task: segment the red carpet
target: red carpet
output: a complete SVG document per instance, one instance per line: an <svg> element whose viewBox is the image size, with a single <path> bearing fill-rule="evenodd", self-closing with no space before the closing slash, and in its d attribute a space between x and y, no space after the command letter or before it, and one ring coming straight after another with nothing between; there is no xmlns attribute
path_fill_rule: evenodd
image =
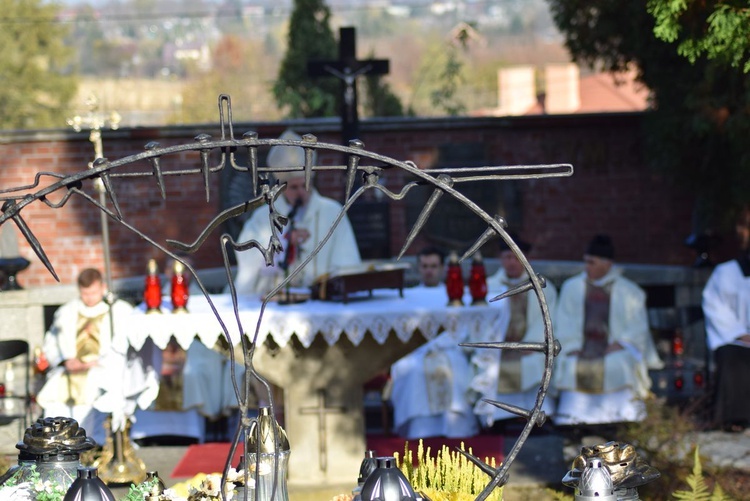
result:
<svg viewBox="0 0 750 501"><path fill-rule="evenodd" d="M223 471L228 453L231 445L229 442L216 442L214 443L209 443L190 445L184 455L175 467L171 474L171 478L188 477L192 477L199 473L218 473ZM241 455L241 447L238 447L231 463L233 467L239 463L239 459Z"/></svg>
<svg viewBox="0 0 750 501"><path fill-rule="evenodd" d="M175 467L171 474L172 478L192 477L199 473L214 473L222 471L229 451L230 443L206 443L189 446L185 454ZM446 445L452 450L463 442L466 450L471 448L474 455L483 460L487 457L494 457L498 464L503 458L503 437L499 435L480 435L474 437L461 439L439 438L433 438L423 439L425 450L430 447L430 456L435 457L442 446ZM391 456L396 453L403 457L406 440L397 436L367 435L367 448L375 450L378 456ZM415 457L419 440L410 440L409 447ZM231 464L235 467L239 461L240 449L237 450Z"/></svg>

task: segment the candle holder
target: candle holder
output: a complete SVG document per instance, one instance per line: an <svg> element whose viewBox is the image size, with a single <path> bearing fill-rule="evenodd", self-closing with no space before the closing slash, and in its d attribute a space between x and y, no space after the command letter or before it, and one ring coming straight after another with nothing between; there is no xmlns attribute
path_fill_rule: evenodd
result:
<svg viewBox="0 0 750 501"><path fill-rule="evenodd" d="M486 297L488 291L487 286L486 271L481 254L478 252L473 255L469 281L469 288L472 299L472 305L487 305Z"/></svg>
<svg viewBox="0 0 750 501"><path fill-rule="evenodd" d="M171 299L173 307L172 313L185 313L188 311L186 307L189 297L188 281L185 275L185 268L182 262L174 261L173 274L171 280Z"/></svg>
<svg viewBox="0 0 750 501"><path fill-rule="evenodd" d="M12 467L0 480L0 492L5 485L28 485L29 500L34 488L31 481L38 475L38 481L56 486L66 493L76 478L81 453L93 449L96 444L78 424L75 419L63 417L48 417L39 419L25 430L23 440L15 445L19 452L17 466Z"/></svg>
<svg viewBox="0 0 750 501"><path fill-rule="evenodd" d="M147 267L148 273L145 280L145 285L143 297L147 309L146 314L161 313L160 307L162 300L161 282L158 272L158 266L155 259L150 259Z"/></svg>
<svg viewBox="0 0 750 501"><path fill-rule="evenodd" d="M77 473L77 479L74 481L64 497L63 501L76 501L80 500L93 501L115 501L113 493L102 480L98 475L98 469L94 467L79 466Z"/></svg>
<svg viewBox="0 0 750 501"><path fill-rule="evenodd" d="M253 499L259 501L288 501L287 476L290 448L286 432L279 424L271 413L269 407L261 407L257 419L252 424L248 432L248 437L245 449L246 455L245 465L251 477L255 480L254 487L247 487L247 499Z"/></svg>
<svg viewBox="0 0 750 501"><path fill-rule="evenodd" d="M612 499L635 500L640 499L636 488L659 478L660 474L658 470L647 463L642 457L638 455L635 448L629 444L611 441L604 444L588 447L582 447L581 454L574 459L572 468L565 476L562 481L564 485L576 489L576 500L584 500L593 499L592 492L598 492L596 499L611 499L603 495L605 490L609 489L614 491Z"/></svg>
<svg viewBox="0 0 750 501"><path fill-rule="evenodd" d="M446 275L446 288L449 300L448 306L463 306L464 282L461 267L459 263L457 254L453 251L450 255Z"/></svg>

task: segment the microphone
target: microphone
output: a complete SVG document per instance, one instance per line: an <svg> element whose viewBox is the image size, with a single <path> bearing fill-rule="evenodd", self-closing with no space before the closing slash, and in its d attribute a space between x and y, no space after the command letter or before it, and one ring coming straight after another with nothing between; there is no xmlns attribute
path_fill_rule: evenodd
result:
<svg viewBox="0 0 750 501"><path fill-rule="evenodd" d="M298 212L302 205L302 200L299 198L297 198L294 203L292 210L290 211L288 215L288 219L293 222L297 212Z"/></svg>
<svg viewBox="0 0 750 501"><path fill-rule="evenodd" d="M294 259L296 253L292 243L289 239L285 250L284 258L281 267L284 270L288 270L292 260ZM288 235L291 235L291 233L294 229L294 219L297 213L302 206L302 202L301 198L297 198L294 203L292 210L289 212L288 217L290 226L288 231Z"/></svg>

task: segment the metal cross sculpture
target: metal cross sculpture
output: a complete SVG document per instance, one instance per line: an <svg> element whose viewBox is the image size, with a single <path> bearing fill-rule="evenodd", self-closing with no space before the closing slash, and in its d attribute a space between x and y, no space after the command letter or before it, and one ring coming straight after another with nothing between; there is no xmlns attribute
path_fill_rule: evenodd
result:
<svg viewBox="0 0 750 501"><path fill-rule="evenodd" d="M524 418L527 422L505 460L499 467L492 467L466 451L459 451L491 478L476 499L482 501L496 488L506 484L510 467L534 427L542 425L546 419L542 406L550 384L554 360L561 348L553 335L550 315L543 291L545 280L535 273L525 256L506 231L507 224L501 217L490 215L461 193L457 187L465 183L482 183L571 176L574 168L569 164L463 167L423 170L410 161L402 161L365 150L362 141L353 140L346 146L318 142L314 135L304 135L302 140L260 139L254 131L235 138L230 96L219 95L220 140L204 134L197 136L194 143L163 147L154 142L146 143L144 152L115 160L100 158L95 161L93 167L68 176L47 172L37 172L33 184L0 190L0 225L13 220L35 253L56 279L56 273L42 246L23 217L23 209L32 204L44 204L53 210L62 207L74 196L81 197L95 206L115 222L183 264L195 277L230 346L234 346L226 321L236 322L240 332L248 332L242 327L227 247L237 252L260 252L269 267L282 252L281 232L288 218L276 210L275 202L287 185L269 185L269 175L278 172L302 171L308 188L314 172L329 171L340 173L345 189L345 202L337 218L313 252L263 300L254 333L240 336L246 376L239 381L234 371L235 354L229 350L232 382L239 404L240 420L226 461L222 483L222 494L233 456L241 440L255 421L247 417L253 393L252 377L265 387L271 413L275 411L269 382L253 368L253 357L267 301L283 289L315 256L329 239L350 208L367 192L375 190L391 200L402 200L417 186L431 186L432 193L405 240L398 257L402 257L444 197L453 197L486 224L486 230L464 254L462 259L469 257L492 238L502 238L521 262L529 277L529 281L490 300L495 300L533 290L544 318L545 340L541 343L521 343L507 342L468 344L476 348L536 351L545 354L545 367L533 409L524 409L495 401L486 402ZM158 242L135 227L123 216L111 179L152 178L164 199L168 176L198 176L203 185L208 203L211 177L226 168L234 169L251 177L256 188L247 200L217 214L191 243L168 240ZM205 243L211 233L225 221L262 207L268 211L272 235L268 242L236 241L226 233L220 236L223 259L234 311L234 319L223 319L190 262L181 257L185 253L194 253ZM262 167L258 165L258 149L275 145L303 147L305 154L305 164L281 168ZM196 152L196 165L178 170L162 170L161 160L171 155L183 155L188 151ZM378 181L392 169L406 170L413 180L394 192ZM345 165L314 165L315 150L336 151L348 159ZM83 189L83 181L101 180L112 209ZM247 152L248 165L239 165L234 153L242 148ZM215 164L208 162L212 152L220 154ZM362 184L354 191L355 178L362 177ZM52 193L61 196L56 203L49 200ZM50 182L39 182L42 177L58 178ZM145 167L133 172L136 166Z"/></svg>

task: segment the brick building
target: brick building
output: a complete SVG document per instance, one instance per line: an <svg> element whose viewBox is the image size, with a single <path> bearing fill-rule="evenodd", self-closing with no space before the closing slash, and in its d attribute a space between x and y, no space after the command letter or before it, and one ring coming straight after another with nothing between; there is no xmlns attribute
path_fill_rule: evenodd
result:
<svg viewBox="0 0 750 501"><path fill-rule="evenodd" d="M413 160L421 169L462 166L570 163L575 167L573 177L466 185L465 193L489 212L504 215L513 229L535 244L531 259L579 260L585 243L596 232L610 232L617 247L619 262L690 265L696 256L683 242L691 230L692 198L679 191L674 182L650 170L644 158L641 133L642 113L528 116L495 118L383 119L364 121L359 128L367 150L399 160ZM209 202L200 175L170 176L166 182L166 199L162 199L153 179L117 179L114 186L126 221L160 242L168 238L191 242L209 220L229 203L230 194L248 180L229 176L226 171L211 173ZM22 215L44 247L62 282L71 284L84 266L102 266L99 210L80 197L73 197L63 209L53 209L37 203L24 209ZM62 131L0 132L0 189L31 184L37 172L46 171L62 177L85 169L94 152L86 134ZM222 133L217 125L157 128L135 128L104 132L104 155L112 161L143 152L145 144L157 140L161 146L191 143L198 134L207 133L218 139ZM414 254L427 240L463 252L484 228L448 199L406 254ZM110 219L113 278L143 275L148 258L166 261L159 251ZM417 189L405 201L385 203L372 200L372 206L384 211L389 255L396 255L430 191ZM236 138L252 129L262 138L275 138L287 127L317 136L320 142L339 143L338 120L318 120L233 125ZM31 266L19 275L19 282L26 288L55 282L24 241L20 242L21 254L31 260ZM213 236L195 257L199 268L221 266L219 239ZM322 194L343 199L343 174L323 173L316 182ZM164 169L194 168L200 166L196 152L186 152L165 160ZM385 185L395 191L409 181L406 173L389 171L383 176ZM342 161L330 152L318 158L322 164L336 164ZM130 168L149 171L151 166L145 161Z"/></svg>

